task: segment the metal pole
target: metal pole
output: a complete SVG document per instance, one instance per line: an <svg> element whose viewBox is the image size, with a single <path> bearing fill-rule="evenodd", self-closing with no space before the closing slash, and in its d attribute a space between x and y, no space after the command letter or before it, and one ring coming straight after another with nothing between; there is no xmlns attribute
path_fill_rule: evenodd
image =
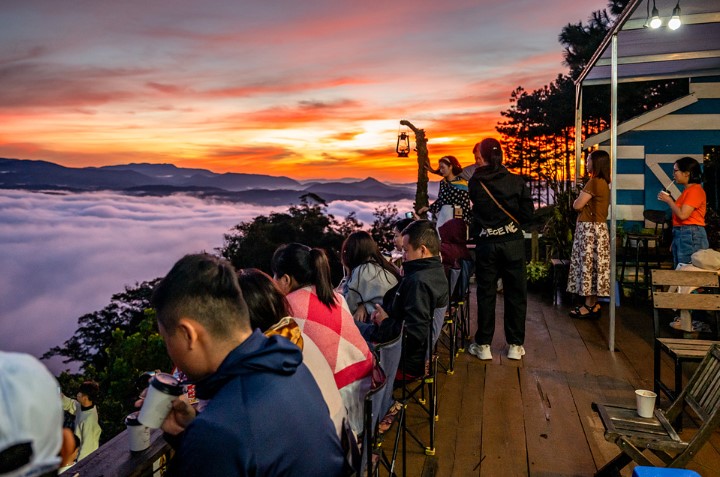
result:
<svg viewBox="0 0 720 477"><path fill-rule="evenodd" d="M582 152L582 116L583 112L582 107L582 83L579 83L576 87L575 124L575 158L576 162L575 167L575 173L574 182L577 184L581 175L580 169Z"/></svg>
<svg viewBox="0 0 720 477"><path fill-rule="evenodd" d="M616 241L617 177L617 93L618 86L617 73L617 33L612 35L611 52L611 119L610 130L611 150L610 154L611 160L611 194L610 201L611 205L610 212L610 251L611 255L610 272L610 281L611 285L610 292L609 329L609 351L615 352L615 338L616 284L617 277L616 264L617 260L616 256L617 250Z"/></svg>

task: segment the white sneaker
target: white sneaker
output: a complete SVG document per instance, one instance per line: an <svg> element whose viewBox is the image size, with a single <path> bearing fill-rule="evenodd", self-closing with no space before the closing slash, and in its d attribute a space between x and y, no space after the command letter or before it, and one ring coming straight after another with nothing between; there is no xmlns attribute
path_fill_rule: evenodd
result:
<svg viewBox="0 0 720 477"><path fill-rule="evenodd" d="M479 345L476 343L471 343L468 348L468 352L473 355L482 360L492 360L492 356L491 352L490 345Z"/></svg>
<svg viewBox="0 0 720 477"><path fill-rule="evenodd" d="M521 345L516 345L512 344L508 346L510 347L509 348L507 357L510 359L516 360L520 360L525 353L524 347Z"/></svg>

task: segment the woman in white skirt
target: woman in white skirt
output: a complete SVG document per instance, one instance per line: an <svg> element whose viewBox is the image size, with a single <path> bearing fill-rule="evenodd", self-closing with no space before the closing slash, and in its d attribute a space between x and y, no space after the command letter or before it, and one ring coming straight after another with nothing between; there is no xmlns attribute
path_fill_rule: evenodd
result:
<svg viewBox="0 0 720 477"><path fill-rule="evenodd" d="M590 179L573 204L573 208L579 212L575 233L568 279L567 291L584 297L584 302L569 313L572 318L600 318L601 306L597 301L598 296L610 296L610 249L607 219L610 197L610 158L607 152L600 150L595 150L587 157L587 169Z"/></svg>

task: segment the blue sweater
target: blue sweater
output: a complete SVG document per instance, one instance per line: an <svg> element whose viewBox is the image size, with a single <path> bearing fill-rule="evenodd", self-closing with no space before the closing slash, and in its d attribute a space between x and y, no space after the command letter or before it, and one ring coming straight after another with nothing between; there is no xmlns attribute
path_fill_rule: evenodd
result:
<svg viewBox="0 0 720 477"><path fill-rule="evenodd" d="M323 397L314 379L302 361L302 354L299 348L284 338L277 336L266 338L258 329L251 336L228 355L215 373L196 383L196 395L202 399L210 399L209 403L181 435L180 446L170 465L171 475L194 476L341 476L344 463L343 452Z"/></svg>

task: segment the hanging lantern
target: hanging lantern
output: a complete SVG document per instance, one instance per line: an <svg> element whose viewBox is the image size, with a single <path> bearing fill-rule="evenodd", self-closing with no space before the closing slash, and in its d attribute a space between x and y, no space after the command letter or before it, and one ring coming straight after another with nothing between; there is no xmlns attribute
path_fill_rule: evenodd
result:
<svg viewBox="0 0 720 477"><path fill-rule="evenodd" d="M410 138L408 132L400 132L398 136L396 151L399 157L408 157L410 152Z"/></svg>

